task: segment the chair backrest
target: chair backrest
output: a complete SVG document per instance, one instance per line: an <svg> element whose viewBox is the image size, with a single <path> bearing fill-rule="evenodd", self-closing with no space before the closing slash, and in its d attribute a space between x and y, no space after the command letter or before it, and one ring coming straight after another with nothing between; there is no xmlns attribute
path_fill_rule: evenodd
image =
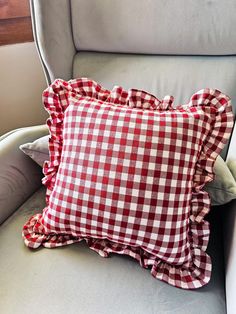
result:
<svg viewBox="0 0 236 314"><path fill-rule="evenodd" d="M232 0L187 0L95 0L31 0L31 8L34 34L36 43L49 84L56 78L61 78L67 80L76 77L88 76L109 88L114 84L145 89L160 97L171 93L176 99L176 103L186 102L194 92L206 87L216 88L229 95L236 109L236 1ZM221 155L226 158L227 146Z"/></svg>

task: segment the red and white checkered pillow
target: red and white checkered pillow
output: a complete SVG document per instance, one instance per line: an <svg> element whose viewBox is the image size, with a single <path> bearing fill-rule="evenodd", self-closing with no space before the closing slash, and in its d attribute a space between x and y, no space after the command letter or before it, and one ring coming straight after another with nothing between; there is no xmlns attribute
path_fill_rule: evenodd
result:
<svg viewBox="0 0 236 314"><path fill-rule="evenodd" d="M120 87L114 87L112 91L106 90L93 81L84 78L67 82L57 79L44 93L44 104L50 115L48 123L51 135L50 142L50 161L45 163L43 183L47 186L47 206L42 213L32 217L23 228L23 236L26 245L34 249L41 245L51 248L85 240L90 248L98 252L101 256L106 257L111 253L126 254L138 260L141 266L150 268L153 276L177 287L189 289L201 287L209 281L211 272L211 259L205 252L209 236L209 224L203 219L210 209L210 200L207 192L202 190L205 183L213 179L213 163L230 135L233 123L232 109L229 98L217 90L208 88L200 91L192 96L189 103L176 108L172 107L173 97L167 96L161 101L152 95L143 91L132 89L127 92Z"/></svg>

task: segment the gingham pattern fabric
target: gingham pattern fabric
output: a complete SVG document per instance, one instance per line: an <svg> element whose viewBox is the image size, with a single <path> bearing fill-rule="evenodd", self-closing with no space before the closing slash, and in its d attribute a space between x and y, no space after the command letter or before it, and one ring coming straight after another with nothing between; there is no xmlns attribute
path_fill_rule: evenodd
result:
<svg viewBox="0 0 236 314"><path fill-rule="evenodd" d="M233 118L230 99L219 91L214 89L204 89L193 95L188 104L173 108L173 96L167 96L161 101L152 95L143 91L131 89L127 92L120 87L114 87L112 91L106 90L93 81L86 79L80 79L67 82L57 79L44 93L44 104L50 115L48 122L51 135L50 142L50 161L43 166L45 175L43 182L47 187L47 205L42 214L38 214L30 219L23 228L23 236L26 245L34 249L42 245L50 248L86 240L89 247L105 257L111 253L126 254L138 260L141 266L150 268L153 276L177 287L189 289L201 287L209 281L211 272L211 259L205 252L209 237L209 224L203 219L211 207L208 193L202 190L205 183L213 179L213 169L214 161L229 137L233 124Z"/></svg>

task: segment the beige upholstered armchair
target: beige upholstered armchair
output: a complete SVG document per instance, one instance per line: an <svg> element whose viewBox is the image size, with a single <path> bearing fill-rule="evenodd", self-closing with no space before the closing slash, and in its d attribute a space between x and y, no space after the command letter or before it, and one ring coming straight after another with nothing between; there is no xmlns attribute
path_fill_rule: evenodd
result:
<svg viewBox="0 0 236 314"><path fill-rule="evenodd" d="M236 201L213 208L208 218L211 224L211 235L208 250L213 262L213 271L210 283L202 288L190 291L178 289L153 278L134 261L127 257L115 255L108 259L103 259L89 249L82 243L51 250L45 249L32 251L25 247L21 236L22 226L31 215L42 210L45 204L45 189L41 185L42 169L19 149L20 144L32 141L48 133L48 128L44 125L15 130L0 138L0 250L0 312L6 314L26 313L41 314L47 313L116 314L193 313L236 314ZM46 77L49 85L57 78L67 80L78 77L89 77L109 89L114 85L120 85L127 89L133 87L143 89L161 97L167 94L175 95L175 103L185 103L195 91L207 87L217 88L232 97L232 104L236 109L236 4L234 0L220 1L203 1L129 0L125 1L115 0L30 0L35 41ZM236 158L236 130L221 155L223 159Z"/></svg>

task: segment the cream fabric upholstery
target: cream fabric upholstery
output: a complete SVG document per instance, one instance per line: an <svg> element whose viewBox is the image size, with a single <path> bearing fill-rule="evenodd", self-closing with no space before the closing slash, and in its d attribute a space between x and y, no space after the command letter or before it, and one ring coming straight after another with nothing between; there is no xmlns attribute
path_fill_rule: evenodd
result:
<svg viewBox="0 0 236 314"><path fill-rule="evenodd" d="M46 125L37 126L19 129L14 132L11 132L0 141L0 224L16 210L18 206L24 202L41 184L42 173L40 168L18 148L20 145L26 142L31 141L48 133Z"/></svg>
<svg viewBox="0 0 236 314"><path fill-rule="evenodd" d="M41 60L48 83L52 82L56 78L60 77L67 80L71 78L72 68L72 61L76 51L74 45L70 17L70 1L64 0L37 0L35 1L31 0L31 9L33 29L37 47L41 57Z"/></svg>
<svg viewBox="0 0 236 314"><path fill-rule="evenodd" d="M236 24L235 14L232 13L236 11L236 2L233 0L207 0L187 0L128 0L124 1L118 0L71 0L72 26L75 46L77 50L112 52L156 54L209 55L227 55L236 53L236 38L235 34Z"/></svg>

